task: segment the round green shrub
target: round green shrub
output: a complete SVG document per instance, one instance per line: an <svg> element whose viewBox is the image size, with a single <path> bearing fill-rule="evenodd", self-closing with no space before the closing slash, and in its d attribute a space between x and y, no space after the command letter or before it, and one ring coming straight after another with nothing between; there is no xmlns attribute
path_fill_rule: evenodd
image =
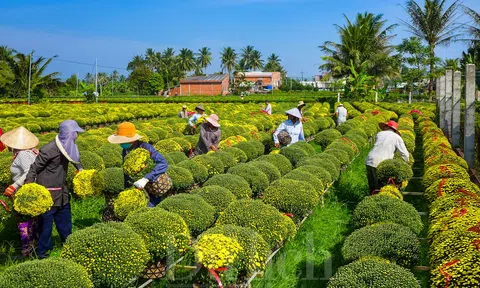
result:
<svg viewBox="0 0 480 288"><path fill-rule="evenodd" d="M248 182L242 177L237 175L231 174L220 174L214 176L205 182L203 186L205 187L215 185L217 185L227 189L233 193L237 199L241 199L250 198L252 195L252 191Z"/></svg>
<svg viewBox="0 0 480 288"><path fill-rule="evenodd" d="M324 149L334 141L342 136L342 135L338 130L334 129L325 129L319 133L314 136L314 142L319 145Z"/></svg>
<svg viewBox="0 0 480 288"><path fill-rule="evenodd" d="M152 128L151 131L157 134L158 139L159 141L162 140L166 139L167 135L168 135L168 131L161 128Z"/></svg>
<svg viewBox="0 0 480 288"><path fill-rule="evenodd" d="M190 233L187 225L180 215L158 208L154 209L150 208L143 208L130 213L124 223L131 227L133 231L142 237L151 256L152 260L158 261L170 256L177 257L185 252L189 246L190 240Z"/></svg>
<svg viewBox="0 0 480 288"><path fill-rule="evenodd" d="M64 245L61 253L61 257L72 260L86 268L89 274L95 287L126 287L128 283L142 272L149 258L148 251L142 238L127 225L123 223L115 222L107 222L98 224L76 231L69 236ZM77 287L78 283L72 287Z"/></svg>
<svg viewBox="0 0 480 288"><path fill-rule="evenodd" d="M164 139L166 140L161 140L157 142L154 146L154 147L157 151L163 155L164 155L170 152L174 152L177 151L181 152L185 152L187 151L183 151L182 146L180 145L176 142L170 139Z"/></svg>
<svg viewBox="0 0 480 288"><path fill-rule="evenodd" d="M105 144L100 147L96 152L102 159L106 168L117 167L122 167L123 162L122 155L122 149L119 145Z"/></svg>
<svg viewBox="0 0 480 288"><path fill-rule="evenodd" d="M315 195L317 198L324 194L324 189L326 188L320 179L317 178L312 174L307 171L296 169L292 171L283 176L282 179L289 179L298 181L310 184L314 189Z"/></svg>
<svg viewBox="0 0 480 288"><path fill-rule="evenodd" d="M177 164L175 162L169 155L165 154L163 155L162 155L166 161L168 165L173 165ZM182 153L181 151L180 153Z"/></svg>
<svg viewBox="0 0 480 288"><path fill-rule="evenodd" d="M156 206L171 212L177 213L184 219L190 230L193 236L197 236L211 226L215 219L215 208L209 204L199 195L185 194L179 194L168 197L161 202Z"/></svg>
<svg viewBox="0 0 480 288"><path fill-rule="evenodd" d="M212 185L210 186L205 186L196 190L192 191L192 194L196 194L200 196L209 204L213 206L216 210L217 215L225 210L232 201L236 200L235 195L226 188L216 185Z"/></svg>
<svg viewBox="0 0 480 288"><path fill-rule="evenodd" d="M238 163L237 162L233 156L231 154L224 151L220 151L213 153L207 155L209 155L213 157L219 158L222 162L224 166L225 171L234 166Z"/></svg>
<svg viewBox="0 0 480 288"><path fill-rule="evenodd" d="M349 236L345 240L342 250L342 254L345 260L349 262L370 256L384 258L397 264L404 267L410 267L419 261L420 245L417 235L407 227L393 223L380 223L361 228L355 231Z"/></svg>
<svg viewBox="0 0 480 288"><path fill-rule="evenodd" d="M381 222L388 222L400 224L409 228L417 235L423 230L423 223L418 212L412 204L386 195L375 195L366 197L359 203L353 213L352 222L355 229Z"/></svg>
<svg viewBox="0 0 480 288"><path fill-rule="evenodd" d="M426 189L424 194L426 198L430 203L441 197L452 195L457 193L461 189L472 193L480 196L480 188L468 179L460 178L443 178L434 182Z"/></svg>
<svg viewBox="0 0 480 288"><path fill-rule="evenodd" d="M286 157L291 162L292 166L296 166L296 163L302 160L303 159L308 157L308 154L302 149L298 147L290 146L280 149L280 154Z"/></svg>
<svg viewBox="0 0 480 288"><path fill-rule="evenodd" d="M328 149L323 153L321 154L325 154L334 156L341 164L342 165L346 165L350 163L349 155L346 151L338 149Z"/></svg>
<svg viewBox="0 0 480 288"><path fill-rule="evenodd" d="M431 203L429 211L429 216L432 223L439 219L443 217L452 209L456 208L460 209L465 208L480 208L480 196L474 193L463 188L461 188L455 193L443 196L438 198Z"/></svg>
<svg viewBox="0 0 480 288"><path fill-rule="evenodd" d="M324 181L332 180L332 181L337 179L340 175L340 169L335 166L336 165L331 162L325 158L322 159L318 158L307 158L297 163L297 169L300 168L305 169L315 167L315 168L319 168L321 169L316 169L314 170L319 170L319 175L320 173L320 178L326 180ZM326 176L325 177L323 173L326 171L330 177ZM330 182L327 184L331 184Z"/></svg>
<svg viewBox="0 0 480 288"><path fill-rule="evenodd" d="M119 195L117 194L124 190L124 176L123 169L121 168L113 167L111 168L107 168L99 172L103 177L104 179L104 186L103 193L110 195Z"/></svg>
<svg viewBox="0 0 480 288"><path fill-rule="evenodd" d="M34 260L11 266L4 271L0 276L0 287L7 288L28 288L69 287L90 288L94 287L85 268L78 264L70 260L57 257L43 260Z"/></svg>
<svg viewBox="0 0 480 288"><path fill-rule="evenodd" d="M257 152L257 157L254 158L256 158L260 156L265 154L265 146L261 143L263 142L257 141L248 141L248 143L251 143L255 148Z"/></svg>
<svg viewBox="0 0 480 288"><path fill-rule="evenodd" d="M286 174L292 170L292 165L289 159L282 155L278 154L271 154L267 155L264 155L254 160L259 161L264 161L268 162L272 164L280 171L281 175L285 175Z"/></svg>
<svg viewBox="0 0 480 288"><path fill-rule="evenodd" d="M319 153L321 154L317 154L309 158L327 160L324 162L328 162L334 165L334 167L338 170L340 170L342 164L341 163L333 154L323 153Z"/></svg>
<svg viewBox="0 0 480 288"><path fill-rule="evenodd" d="M172 166L168 166L167 170L167 174L171 179L173 183L173 187L176 191L180 191L185 189L193 185L194 183L194 179L192 174L188 169L173 165Z"/></svg>
<svg viewBox="0 0 480 288"><path fill-rule="evenodd" d="M192 149L192 145L191 144L187 139L183 138L183 134L182 137L173 137L168 140L170 140L174 141L180 145L182 147L182 151L186 153L187 153Z"/></svg>
<svg viewBox="0 0 480 288"><path fill-rule="evenodd" d="M423 178L423 185L425 189L426 189L436 181L442 178L453 178L464 179L466 180L470 178L466 170L460 166L455 164L442 164L438 165L431 166L426 169Z"/></svg>
<svg viewBox="0 0 480 288"><path fill-rule="evenodd" d="M137 209L147 207L148 203L148 199L144 191L133 188L129 188L119 193L117 198L114 201L114 210L115 216L121 220L123 220L132 212Z"/></svg>
<svg viewBox="0 0 480 288"><path fill-rule="evenodd" d="M247 162L248 158L245 152L242 150L238 148L234 147L227 147L220 150L232 155L237 163L243 163Z"/></svg>
<svg viewBox="0 0 480 288"><path fill-rule="evenodd" d="M99 171L103 170L105 167L103 160L99 155L94 152L88 151L80 151L80 160L84 169L87 170L91 170L93 169Z"/></svg>
<svg viewBox="0 0 480 288"><path fill-rule="evenodd" d="M210 228L201 235L216 234L221 234L234 239L241 245L242 249L238 257L238 269L248 275L258 270L263 271L265 268L265 262L270 252L268 245L260 234L253 229L232 225L221 225Z"/></svg>
<svg viewBox="0 0 480 288"><path fill-rule="evenodd" d="M340 150L347 152L349 161L352 161L354 158L356 154L354 150L350 145L339 141L339 139L337 139L337 140L330 144L325 150L325 152L326 152L333 149ZM356 145L355 148L356 150Z"/></svg>
<svg viewBox="0 0 480 288"><path fill-rule="evenodd" d="M349 134L350 132L346 134L345 137L346 138L350 140L354 143L355 143L356 147L360 149L361 148L365 147L367 143L367 139L360 136L356 134Z"/></svg>
<svg viewBox="0 0 480 288"><path fill-rule="evenodd" d="M439 154L434 155L424 160L424 163L428 166L438 165L443 164L456 164L466 169L468 169L468 165L466 161L462 158L456 155L439 153Z"/></svg>
<svg viewBox="0 0 480 288"><path fill-rule="evenodd" d="M313 182L307 182L303 179L299 177L294 180L296 178L287 178L290 173L282 178L272 183L264 192L262 199L264 203L269 204L275 207L281 212L293 214L296 220L299 221L311 211L315 207L318 202L318 196L319 194L311 184ZM295 173L294 169L291 173ZM306 173L304 174L308 175L310 174Z"/></svg>
<svg viewBox="0 0 480 288"><path fill-rule="evenodd" d="M311 145L309 143L302 141L300 141L295 143L289 146L292 147L297 147L303 150L307 153L308 156L312 156L316 154L315 148Z"/></svg>
<svg viewBox="0 0 480 288"><path fill-rule="evenodd" d="M234 147L239 149L243 151L247 157L248 161L250 161L260 156L258 148L256 145L252 144L253 141L249 141L245 142L241 142L237 143Z"/></svg>
<svg viewBox="0 0 480 288"><path fill-rule="evenodd" d="M175 165L183 161L188 160L188 157L184 154L186 153L180 152L169 152L171 153L167 153L166 155L171 158Z"/></svg>
<svg viewBox="0 0 480 288"><path fill-rule="evenodd" d="M269 183L270 183L280 178L281 176L279 169L272 164L266 161L252 161L247 164L255 167L259 169L268 177Z"/></svg>
<svg viewBox="0 0 480 288"><path fill-rule="evenodd" d="M224 165L222 161L220 158L214 157L208 154L203 154L205 155L200 155L196 156L190 160L197 162L205 167L206 167L210 176L224 173Z"/></svg>
<svg viewBox="0 0 480 288"><path fill-rule="evenodd" d="M185 160L177 164L176 166L189 170L193 177L195 183L202 183L207 180L209 176L207 168L201 164L197 162L189 160Z"/></svg>
<svg viewBox="0 0 480 288"><path fill-rule="evenodd" d="M293 220L279 212L276 208L259 200L244 199L235 201L230 204L223 214L220 215L215 225L223 225L230 224L248 228L251 228L260 234L269 245L269 248L274 248L279 246L280 244L294 236L296 232L296 227Z"/></svg>
<svg viewBox="0 0 480 288"><path fill-rule="evenodd" d="M229 169L227 173L239 176L245 179L249 184L252 191L255 195L260 195L267 186L268 188L269 182L268 177L258 168L254 166L250 165L246 163L242 163L235 166Z"/></svg>
<svg viewBox="0 0 480 288"><path fill-rule="evenodd" d="M323 189L330 187L332 184L333 180L329 172L325 169L319 166L311 165L307 165L300 167L292 171L301 171L309 173L317 179L321 181L323 185Z"/></svg>
<svg viewBox="0 0 480 288"><path fill-rule="evenodd" d="M421 287L413 274L408 270L397 265L381 259L363 259L339 268L333 277L328 282L328 288L347 288L393 288L398 287L419 288Z"/></svg>
<svg viewBox="0 0 480 288"><path fill-rule="evenodd" d="M406 180L408 181L413 175L413 171L410 165L409 165L404 161L400 159L389 159L381 162L377 167L377 179L380 186L388 185L389 179L391 179L397 184L399 184Z"/></svg>

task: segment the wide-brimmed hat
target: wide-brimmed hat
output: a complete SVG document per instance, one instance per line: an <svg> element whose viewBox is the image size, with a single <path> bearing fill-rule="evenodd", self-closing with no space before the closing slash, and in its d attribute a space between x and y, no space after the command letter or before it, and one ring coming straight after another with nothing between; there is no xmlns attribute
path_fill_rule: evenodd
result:
<svg viewBox="0 0 480 288"><path fill-rule="evenodd" d="M200 105L196 106L195 110L200 110L205 111L204 107L202 106L204 105Z"/></svg>
<svg viewBox="0 0 480 288"><path fill-rule="evenodd" d="M298 105L296 106L299 107L307 105L303 102L305 101L299 101Z"/></svg>
<svg viewBox="0 0 480 288"><path fill-rule="evenodd" d="M212 114L206 118L204 119L207 121L212 125L215 127L220 127L220 126L219 122L218 124L219 118L216 114Z"/></svg>
<svg viewBox="0 0 480 288"><path fill-rule="evenodd" d="M389 121L385 123L380 123L378 124L380 128L381 129L383 130L388 127L389 128L393 129L395 133L400 134L398 130L398 123L392 120Z"/></svg>
<svg viewBox="0 0 480 288"><path fill-rule="evenodd" d="M31 149L36 147L39 143L39 139L35 135L22 126L0 136L0 141L5 145L13 149L20 150Z"/></svg>
<svg viewBox="0 0 480 288"><path fill-rule="evenodd" d="M345 106L341 103L339 103L338 106Z"/></svg>
<svg viewBox="0 0 480 288"><path fill-rule="evenodd" d="M188 107L185 105L183 105L182 108L185 109Z"/></svg>
<svg viewBox="0 0 480 288"><path fill-rule="evenodd" d="M302 115L301 115L299 110L297 108L293 108L287 111L286 112L287 115L290 115L295 117L299 119L303 118L302 117Z"/></svg>
<svg viewBox="0 0 480 288"><path fill-rule="evenodd" d="M108 141L113 144L120 144L133 142L142 138L144 136L141 136L136 133L136 129L135 125L129 122L124 122L120 124L119 124L117 128L117 133L108 137Z"/></svg>

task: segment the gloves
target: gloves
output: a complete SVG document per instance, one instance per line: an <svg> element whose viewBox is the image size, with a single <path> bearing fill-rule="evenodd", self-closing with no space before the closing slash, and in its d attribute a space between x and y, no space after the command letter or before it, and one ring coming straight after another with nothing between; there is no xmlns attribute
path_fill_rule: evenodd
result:
<svg viewBox="0 0 480 288"><path fill-rule="evenodd" d="M149 181L148 179L144 178L141 179L133 183L135 184L133 184L136 188L140 189L143 189L145 186Z"/></svg>
<svg viewBox="0 0 480 288"><path fill-rule="evenodd" d="M13 197L14 193L15 195L16 189L14 186L10 185L10 186L6 188L3 194L8 197Z"/></svg>

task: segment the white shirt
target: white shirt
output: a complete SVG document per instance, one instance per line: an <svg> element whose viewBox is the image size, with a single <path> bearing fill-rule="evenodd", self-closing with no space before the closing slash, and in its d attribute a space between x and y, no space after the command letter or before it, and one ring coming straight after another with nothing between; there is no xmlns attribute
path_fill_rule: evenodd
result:
<svg viewBox="0 0 480 288"><path fill-rule="evenodd" d="M271 115L272 113L272 107L270 103L268 104L267 104L264 110L268 115Z"/></svg>
<svg viewBox="0 0 480 288"><path fill-rule="evenodd" d="M383 161L389 159L393 159L395 151L398 150L404 160L408 163L409 161L409 153L406 147L402 138L397 134L390 130L377 133L376 140L374 147L369 153L365 163L367 166L376 167Z"/></svg>
<svg viewBox="0 0 480 288"><path fill-rule="evenodd" d="M297 142L301 140L305 141L302 122L300 121L298 119L294 125L291 120L287 120L282 123L279 126L275 131L273 135L273 138L275 143L279 143L278 136L279 132L285 131L289 134L291 138L291 142L290 145Z"/></svg>
<svg viewBox="0 0 480 288"><path fill-rule="evenodd" d="M340 106L336 109L337 117L337 121L338 123L342 123L345 122L348 114L346 108L342 107L344 106Z"/></svg>

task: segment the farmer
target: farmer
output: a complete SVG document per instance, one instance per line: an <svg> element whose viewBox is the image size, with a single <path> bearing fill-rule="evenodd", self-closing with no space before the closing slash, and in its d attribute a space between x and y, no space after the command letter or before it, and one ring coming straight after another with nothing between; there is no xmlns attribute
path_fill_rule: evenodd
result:
<svg viewBox="0 0 480 288"><path fill-rule="evenodd" d="M124 187L127 188L132 186L132 185L139 189L144 189L147 183L151 182L152 184L158 180L160 176L164 174L167 170L168 166L167 162L163 156L150 144L145 142L139 141L142 137L136 133L136 129L135 125L129 122L125 122L118 125L116 134L109 136L108 141L113 144L119 144L123 150L121 155L124 159L128 153L138 148L143 148L150 152L150 157L156 164L152 171L145 175L145 177L134 182L131 178L124 174ZM154 207L163 199L160 197L149 193L149 207Z"/></svg>
<svg viewBox="0 0 480 288"><path fill-rule="evenodd" d="M36 148L39 142L38 138L24 127L20 127L1 136L0 141L6 145L13 153L13 162L10 168L13 184L7 187L3 195L13 199L15 193L23 184L31 166L34 162L39 152ZM33 250L38 239L38 217L36 217L17 223L21 237L22 247L22 256L25 257L29 256Z"/></svg>
<svg viewBox="0 0 480 288"><path fill-rule="evenodd" d="M273 135L273 139L275 144L275 147L280 148L280 142L278 136L281 131L286 131L291 138L290 145L299 141L304 141L305 139L304 137L303 126L301 122L302 116L298 108L294 108L287 111L286 112L288 119L279 125L279 126L275 131Z"/></svg>
<svg viewBox="0 0 480 288"><path fill-rule="evenodd" d="M297 108L300 113L302 118L303 118L303 113L302 109L307 105L303 102L305 101L299 101L298 106L297 104Z"/></svg>
<svg viewBox="0 0 480 288"><path fill-rule="evenodd" d="M219 118L216 114L212 114L204 120L207 120L201 126L199 141L195 149L194 154L197 155L208 153L210 151L218 151L218 145L220 141L221 137L220 125L218 122Z"/></svg>
<svg viewBox="0 0 480 288"><path fill-rule="evenodd" d="M409 153L398 131L398 123L391 120L386 123L380 123L379 126L382 131L377 134L375 145L369 153L365 162L369 187L371 192L372 191L380 189L377 179L376 168L382 161L394 158L395 151L398 150L401 156L405 162L409 163Z"/></svg>
<svg viewBox="0 0 480 288"><path fill-rule="evenodd" d="M200 118L207 115L204 114L205 109L204 109L203 105L198 105L195 109L195 110L197 113L193 115L192 116L188 121L189 125L194 129L196 129L196 124L199 118Z"/></svg>
<svg viewBox="0 0 480 288"><path fill-rule="evenodd" d="M266 107L263 109L261 110L264 111L266 114L271 115L272 113L272 107L269 100L267 100L265 101Z"/></svg>
<svg viewBox="0 0 480 288"><path fill-rule="evenodd" d="M182 109L178 114L178 117L184 119L188 118L188 114L187 107L188 106L184 105L183 104Z"/></svg>
<svg viewBox="0 0 480 288"><path fill-rule="evenodd" d="M348 114L347 110L342 103L340 103L336 110L335 114L337 118L337 125L339 125L345 122L347 118Z"/></svg>
<svg viewBox="0 0 480 288"><path fill-rule="evenodd" d="M83 170L80 160L80 156L78 148L75 142L79 133L84 132L74 120L67 120L60 123L59 133L56 138L42 147L35 161L31 166L25 181L26 183L35 182L47 188L50 192L54 203L52 208L41 216L40 227L40 234L38 244L38 258L44 258L48 257L47 252L52 249L51 237L53 221L55 221L56 228L63 243L72 231L72 225L71 210L69 202L69 192L66 183L68 164L72 163L78 171Z"/></svg>

